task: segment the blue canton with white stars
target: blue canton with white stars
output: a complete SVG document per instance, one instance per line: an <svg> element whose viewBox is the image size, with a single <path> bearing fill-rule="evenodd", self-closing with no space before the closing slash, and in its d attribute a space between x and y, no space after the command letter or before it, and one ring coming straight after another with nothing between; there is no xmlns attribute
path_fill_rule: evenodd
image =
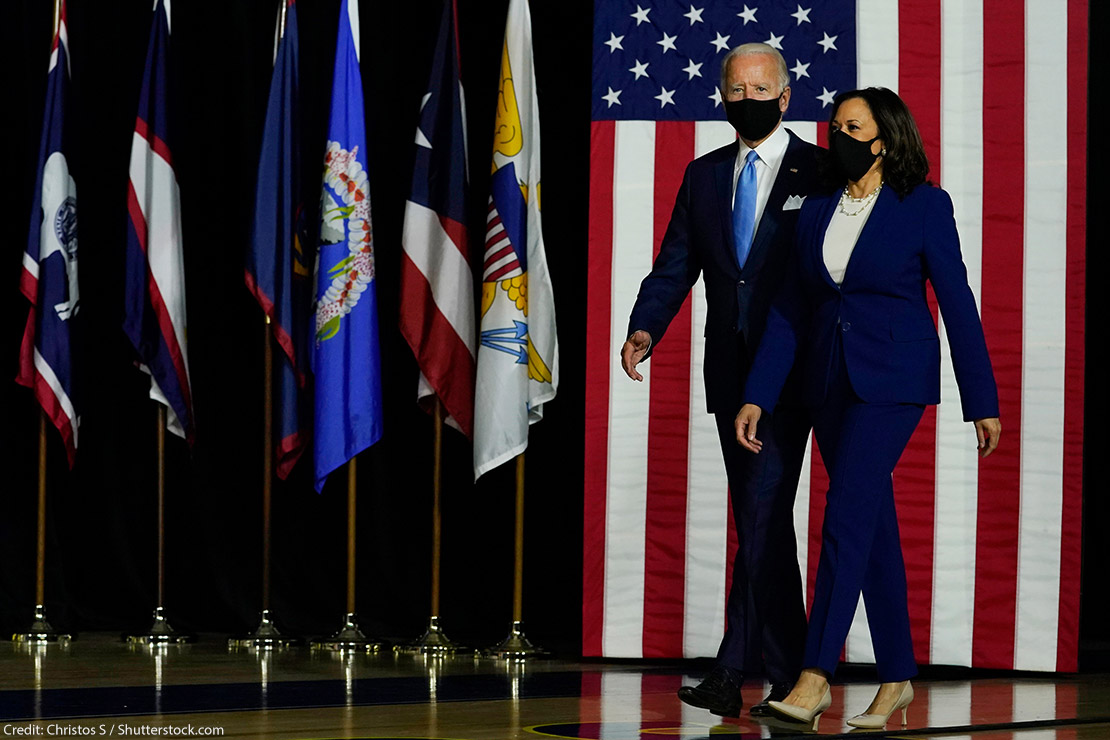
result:
<svg viewBox="0 0 1110 740"><path fill-rule="evenodd" d="M595 3L592 119L597 120L712 120L725 118L719 88L721 62L730 49L747 42L764 42L778 49L786 60L790 76L791 98L786 120L823 121L828 119L833 96L856 86L855 0L809 0L804 3L763 0L743 2L708 0L693 3L670 0L599 0Z"/></svg>

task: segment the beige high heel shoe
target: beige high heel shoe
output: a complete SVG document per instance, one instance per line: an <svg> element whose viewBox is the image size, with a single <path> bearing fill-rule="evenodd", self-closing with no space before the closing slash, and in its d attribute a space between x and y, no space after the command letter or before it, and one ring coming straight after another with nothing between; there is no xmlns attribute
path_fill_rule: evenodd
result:
<svg viewBox="0 0 1110 740"><path fill-rule="evenodd" d="M907 707L913 701L914 695L912 684L907 681L890 711L885 714L860 714L847 720L847 724L853 727L869 729L879 729L884 727L893 713L901 708L902 714L902 727L907 726Z"/></svg>
<svg viewBox="0 0 1110 740"><path fill-rule="evenodd" d="M813 731L817 731L821 714L831 706L831 688L826 686L826 691L816 706L810 709L778 701L768 701L768 706L781 717L799 723L809 724Z"/></svg>

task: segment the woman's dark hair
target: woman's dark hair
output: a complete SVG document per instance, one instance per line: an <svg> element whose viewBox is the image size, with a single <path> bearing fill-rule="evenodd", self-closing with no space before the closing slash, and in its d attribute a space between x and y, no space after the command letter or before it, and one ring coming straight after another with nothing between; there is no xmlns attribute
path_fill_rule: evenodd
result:
<svg viewBox="0 0 1110 740"><path fill-rule="evenodd" d="M901 197L905 197L917 186L927 181L929 166L923 143L917 125L907 106L896 93L884 87L870 87L841 93L835 97L828 132L830 140L833 133L832 121L844 101L856 98L863 100L867 105L878 127L878 134L884 143L886 154L882 160L883 178ZM843 174L836 173L841 188L845 181Z"/></svg>

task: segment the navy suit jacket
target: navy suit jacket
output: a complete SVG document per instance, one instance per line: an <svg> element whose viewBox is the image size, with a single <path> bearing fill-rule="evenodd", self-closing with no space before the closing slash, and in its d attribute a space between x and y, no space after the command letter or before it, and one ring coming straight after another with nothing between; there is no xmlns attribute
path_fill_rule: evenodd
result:
<svg viewBox="0 0 1110 740"><path fill-rule="evenodd" d="M999 416L997 391L979 316L962 259L950 196L941 189L922 184L901 199L888 185L882 189L851 255L840 287L830 277L823 259L824 235L842 194L811 196L804 204L798 221L795 260L769 315L768 328L745 387L744 400L771 409L796 358L802 370L803 402L815 406L822 404L837 355L837 334L842 342L845 366L854 392L865 402L936 404L940 402L940 343L926 298L926 278L933 285L947 334L966 421Z"/></svg>
<svg viewBox="0 0 1110 740"><path fill-rule="evenodd" d="M799 209L783 210L789 196L804 197L814 190L817 180L817 156L822 151L788 131L790 140L754 236L751 250L742 270L737 263L732 226L732 179L739 145L738 141L693 160L687 167L661 247L650 274L643 280L629 320L628 335L642 329L652 336L652 348L656 347L699 276L704 274L707 308L704 372L708 411L734 413L738 410L743 379L761 336L769 307L785 275Z"/></svg>

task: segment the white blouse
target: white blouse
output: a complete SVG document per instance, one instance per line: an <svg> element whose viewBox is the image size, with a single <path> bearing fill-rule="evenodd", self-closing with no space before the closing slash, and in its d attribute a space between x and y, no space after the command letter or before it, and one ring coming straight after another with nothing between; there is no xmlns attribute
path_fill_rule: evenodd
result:
<svg viewBox="0 0 1110 740"><path fill-rule="evenodd" d="M828 274L838 286L842 284L847 266L859 236L877 200L877 194L861 207L845 193L842 197L826 230L823 245L823 257Z"/></svg>

